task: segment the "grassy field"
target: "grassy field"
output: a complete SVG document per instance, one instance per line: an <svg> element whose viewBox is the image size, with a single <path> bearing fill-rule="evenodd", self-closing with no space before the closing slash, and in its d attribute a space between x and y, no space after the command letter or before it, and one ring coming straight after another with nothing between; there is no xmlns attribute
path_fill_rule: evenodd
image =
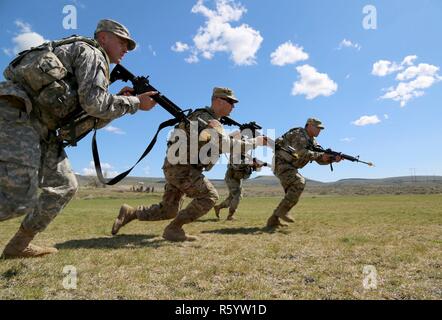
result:
<svg viewBox="0 0 442 320"><path fill-rule="evenodd" d="M163 240L161 234L167 222L133 222L121 230L121 234L115 237L110 236L110 228L121 204L126 202L132 205L156 203L160 195L144 195L140 199L121 193L118 198L76 198L55 220L46 231L38 236L35 243L55 245L59 250L58 254L36 259L0 260L0 299L442 299L442 195L357 196L303 197L293 213L296 222L284 229L272 232L264 228L266 220L279 201L278 197L251 197L243 199L235 221L216 220L212 211L200 220L184 227L186 231L199 236L200 242L174 243ZM20 218L1 223L0 243L2 248L19 226ZM64 289L68 275L62 269L68 265L76 267L77 276L76 289ZM367 276L363 268L369 268L372 272ZM371 279L365 287L362 282Z"/></svg>

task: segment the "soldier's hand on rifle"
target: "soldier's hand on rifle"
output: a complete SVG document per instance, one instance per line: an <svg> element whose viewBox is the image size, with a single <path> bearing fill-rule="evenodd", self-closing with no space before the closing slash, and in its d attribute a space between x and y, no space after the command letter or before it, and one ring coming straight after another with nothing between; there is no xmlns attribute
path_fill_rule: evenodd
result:
<svg viewBox="0 0 442 320"><path fill-rule="evenodd" d="M345 160L339 155L335 157L334 158L334 162L340 162L341 160Z"/></svg>
<svg viewBox="0 0 442 320"><path fill-rule="evenodd" d="M132 93L134 93L134 89L130 87L129 87L125 86L127 87L122 88L117 95L131 96L135 95Z"/></svg>
<svg viewBox="0 0 442 320"><path fill-rule="evenodd" d="M140 99L140 104L139 109L145 111L147 111L151 109L155 106L156 102L150 97L159 93L156 91L148 91L150 92L146 92L136 96Z"/></svg>
<svg viewBox="0 0 442 320"><path fill-rule="evenodd" d="M322 157L323 161L328 163L339 162L342 160L342 157L338 155L336 156L331 155L324 153Z"/></svg>
<svg viewBox="0 0 442 320"><path fill-rule="evenodd" d="M208 126L208 127L212 128L216 128L221 126L221 124L218 120L214 119L213 119L209 121Z"/></svg>

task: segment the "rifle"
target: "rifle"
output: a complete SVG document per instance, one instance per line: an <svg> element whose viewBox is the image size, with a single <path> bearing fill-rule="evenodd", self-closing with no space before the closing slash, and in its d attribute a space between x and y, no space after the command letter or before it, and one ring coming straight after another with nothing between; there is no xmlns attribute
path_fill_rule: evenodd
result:
<svg viewBox="0 0 442 320"><path fill-rule="evenodd" d="M111 83L112 83L118 80L121 80L125 82L129 81L132 83L135 94L140 94L151 91L156 91L159 93L150 97L167 111L179 122L188 121L187 115L185 113L186 111L190 113L191 109L183 110L165 96L160 93L160 91L153 87L149 82L149 76L146 77L142 76L135 76L128 70L118 63L113 69L110 75L110 79Z"/></svg>
<svg viewBox="0 0 442 320"><path fill-rule="evenodd" d="M248 130L249 131L243 134L249 137L252 138L256 137L259 133L258 129L259 130L263 128L260 126L254 121L248 123L242 124L239 123L229 117L225 116L220 119L220 122L225 125L231 126L235 126L239 127L240 131ZM249 136L248 132L251 132L251 136Z"/></svg>
<svg viewBox="0 0 442 320"><path fill-rule="evenodd" d="M305 148L308 150L315 152L319 152L324 153L331 156L332 160L333 160L338 156L339 156L343 159L348 160L354 162L358 162L366 164L371 167L375 165L371 162L366 162L359 159L359 155L355 157L353 156L348 155L341 152L333 151L331 148L325 149L319 145L316 145L310 144ZM333 168L332 163L330 163L331 171L333 171Z"/></svg>

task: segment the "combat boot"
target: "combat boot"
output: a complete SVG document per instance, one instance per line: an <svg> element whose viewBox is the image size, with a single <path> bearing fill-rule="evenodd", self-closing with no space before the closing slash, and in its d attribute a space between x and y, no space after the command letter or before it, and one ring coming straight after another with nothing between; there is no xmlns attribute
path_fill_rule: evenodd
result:
<svg viewBox="0 0 442 320"><path fill-rule="evenodd" d="M280 222L279 218L275 215L272 215L267 221L267 226L268 228L272 228L287 227L288 225L284 223Z"/></svg>
<svg viewBox="0 0 442 320"><path fill-rule="evenodd" d="M176 218L166 227L163 233L163 238L170 241L194 241L199 240L196 236L186 235L182 227L183 223L180 220Z"/></svg>
<svg viewBox="0 0 442 320"><path fill-rule="evenodd" d="M219 216L221 208L217 205L215 205L214 208L215 214L218 220L219 218L220 220L220 214Z"/></svg>
<svg viewBox="0 0 442 320"><path fill-rule="evenodd" d="M277 214L278 217L283 220L287 222L294 223L292 222L296 222L295 221L292 216L287 213L283 214Z"/></svg>
<svg viewBox="0 0 442 320"><path fill-rule="evenodd" d="M116 235L120 229L122 227L131 221L137 219L136 209L126 204L123 204L120 209L119 214L114 223L112 227L112 232L111 230L112 235Z"/></svg>
<svg viewBox="0 0 442 320"><path fill-rule="evenodd" d="M289 215L289 212L293 206L293 204L285 199L284 198L272 214L287 222L293 223L295 221L292 216Z"/></svg>
<svg viewBox="0 0 442 320"><path fill-rule="evenodd" d="M19 229L3 250L2 258L8 259L11 258L22 258L37 257L49 254L58 252L57 248L49 247L40 247L29 243L33 240L37 232L29 231L25 230L21 225Z"/></svg>
<svg viewBox="0 0 442 320"><path fill-rule="evenodd" d="M235 212L236 211L231 212L233 211L229 211L229 215L227 216L226 220L233 221L231 220L235 220L235 218L233 216Z"/></svg>

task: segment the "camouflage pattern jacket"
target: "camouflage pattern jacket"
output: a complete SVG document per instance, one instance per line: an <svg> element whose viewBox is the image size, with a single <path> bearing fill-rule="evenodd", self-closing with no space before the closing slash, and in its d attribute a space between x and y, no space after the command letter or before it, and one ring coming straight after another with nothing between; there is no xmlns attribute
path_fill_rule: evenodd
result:
<svg viewBox="0 0 442 320"><path fill-rule="evenodd" d="M232 138L226 134L222 125L215 128L211 128L206 125L212 120L219 120L213 111L210 107L197 109L188 116L191 123L183 122L176 126L169 139L168 146L167 156L165 160L165 166L180 164L190 164L202 170L208 171L215 165L219 158L220 154L232 152L246 152L255 147L255 139L249 139L246 141Z"/></svg>
<svg viewBox="0 0 442 320"><path fill-rule="evenodd" d="M281 165L291 165L298 169L303 168L306 164L310 162L315 161L320 164L327 164L329 163L322 160L323 153L317 152L313 152L305 148L310 144L317 145L316 139L309 137L305 129L300 127L301 128L295 128L290 130L281 137L276 139L275 164L276 166ZM297 159L289 154L285 151L277 148L280 146L285 147L290 146L294 148L298 157Z"/></svg>
<svg viewBox="0 0 442 320"><path fill-rule="evenodd" d="M67 119L73 115L78 115L84 110L82 117L87 114L92 121L82 121L83 126L94 126L98 120L98 127L102 127L114 119L129 113L134 114L138 109L140 100L136 97L129 97L117 95L113 95L108 92L109 80L109 59L103 48L97 47L83 41L76 41L71 43L57 46L53 49L53 52L61 62L67 71L67 76L63 80L66 90L68 100L65 104L67 108L60 108L60 110L50 110L53 115L37 114L37 117L43 125L52 130L58 129L63 126ZM41 113L35 105L36 97L33 97L31 92L19 84L11 81L0 82L0 96L5 95L15 96L24 101L28 113L33 109L32 113ZM75 128L81 133L85 128ZM53 106L47 106L48 109Z"/></svg>

